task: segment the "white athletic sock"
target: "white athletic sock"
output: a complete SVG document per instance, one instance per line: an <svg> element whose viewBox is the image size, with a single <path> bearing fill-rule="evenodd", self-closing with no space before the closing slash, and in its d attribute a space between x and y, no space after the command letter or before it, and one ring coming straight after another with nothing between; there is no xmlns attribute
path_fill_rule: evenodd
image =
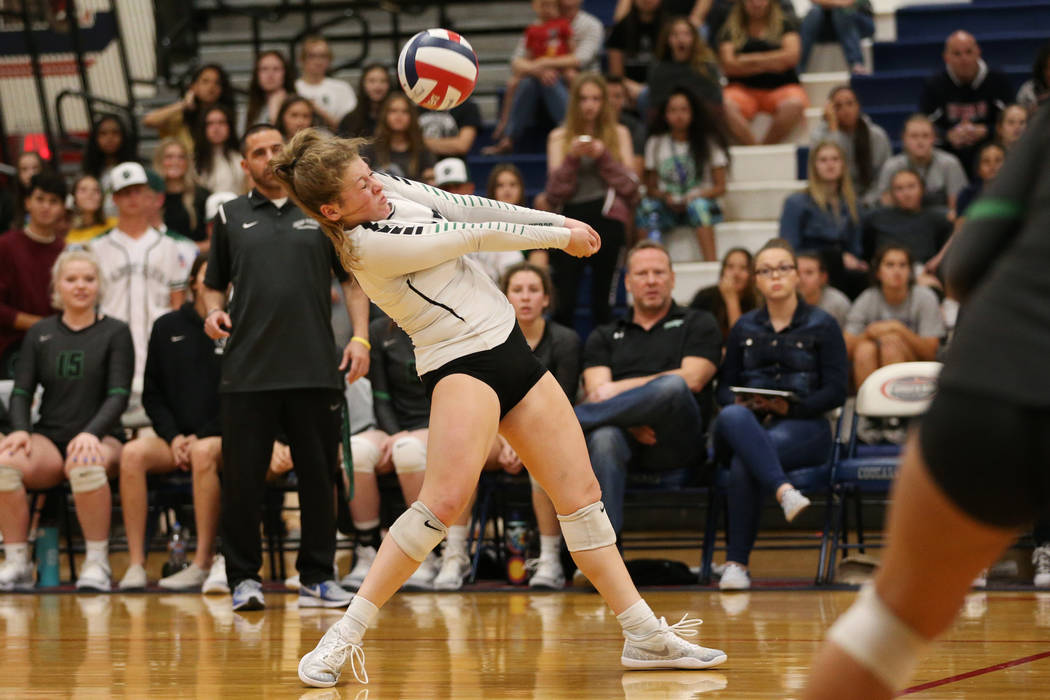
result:
<svg viewBox="0 0 1050 700"><path fill-rule="evenodd" d="M12 562L24 566L28 563L29 557L29 549L27 541L19 543L3 543L4 550L7 562Z"/></svg>
<svg viewBox="0 0 1050 700"><path fill-rule="evenodd" d="M644 599L640 600L618 615L617 619L625 632L637 637L644 637L657 631L660 627L659 621Z"/></svg>
<svg viewBox="0 0 1050 700"><path fill-rule="evenodd" d="M540 559L559 559L561 535L541 535L539 536L540 542Z"/></svg>
<svg viewBox="0 0 1050 700"><path fill-rule="evenodd" d="M366 531L378 528L381 522L378 517L370 520L364 521L353 520L353 525L356 530L361 531Z"/></svg>
<svg viewBox="0 0 1050 700"><path fill-rule="evenodd" d="M378 613L378 608L372 603L360 595L355 595L343 617L338 623L343 627L344 635L357 642L361 641L367 628L373 623Z"/></svg>
<svg viewBox="0 0 1050 700"><path fill-rule="evenodd" d="M86 559L100 562L104 562L108 560L108 540L100 541L86 541Z"/></svg>
<svg viewBox="0 0 1050 700"><path fill-rule="evenodd" d="M454 525L448 528L446 537L445 552L449 554L458 553L466 555L467 549L467 544L468 526L462 525Z"/></svg>

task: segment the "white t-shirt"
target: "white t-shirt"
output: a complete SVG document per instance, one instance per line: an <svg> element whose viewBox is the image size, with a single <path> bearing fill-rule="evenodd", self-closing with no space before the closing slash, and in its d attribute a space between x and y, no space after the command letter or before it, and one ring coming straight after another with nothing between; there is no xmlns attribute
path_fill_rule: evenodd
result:
<svg viewBox="0 0 1050 700"><path fill-rule="evenodd" d="M410 180L379 173L375 174L392 208L388 219L360 225L345 232L356 260L351 270L368 296L411 337L415 349L417 372L422 375L460 357L499 346L507 339L516 322L513 307L488 275L466 254L484 251L514 251L565 246L570 236L562 215L515 206L475 196L456 195Z"/></svg>
<svg viewBox="0 0 1050 700"><path fill-rule="evenodd" d="M134 239L117 228L89 242L88 247L99 259L105 286L100 308L103 313L123 321L129 325L135 349L135 378L141 381L144 371L149 337L155 320L172 309L170 296L172 292L184 289L192 259L187 260L174 240L151 227L140 237Z"/></svg>
<svg viewBox="0 0 1050 700"><path fill-rule="evenodd" d="M709 157L702 173L698 173L688 142L674 141L668 133L649 137L646 142L644 160L646 170L657 171L661 190L672 194L683 195L694 189L705 189L713 187L712 168L728 166L728 159L724 150L713 142L709 142Z"/></svg>
<svg viewBox="0 0 1050 700"><path fill-rule="evenodd" d="M211 192L229 192L240 195L244 190L244 172L240 164L241 158L240 154L231 154L227 157L217 150L213 155L210 171L202 177L201 185Z"/></svg>
<svg viewBox="0 0 1050 700"><path fill-rule="evenodd" d="M341 119L355 108L357 104L356 94L351 86L344 81L332 78L325 78L318 84L314 85L307 83L301 78L295 81L296 93L309 99L337 121Z"/></svg>

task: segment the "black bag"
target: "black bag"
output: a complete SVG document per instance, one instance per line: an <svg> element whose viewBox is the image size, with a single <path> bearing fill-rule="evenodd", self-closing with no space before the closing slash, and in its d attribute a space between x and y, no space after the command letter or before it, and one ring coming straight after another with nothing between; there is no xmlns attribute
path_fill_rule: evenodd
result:
<svg viewBox="0 0 1050 700"><path fill-rule="evenodd" d="M698 584L698 576L693 574L685 563L676 560L660 559L636 559L625 562L632 580L636 586L661 586Z"/></svg>

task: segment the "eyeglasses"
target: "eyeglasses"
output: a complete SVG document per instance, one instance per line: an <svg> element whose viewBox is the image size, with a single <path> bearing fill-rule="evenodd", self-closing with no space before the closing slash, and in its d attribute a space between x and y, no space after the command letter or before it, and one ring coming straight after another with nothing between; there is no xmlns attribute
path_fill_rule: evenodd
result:
<svg viewBox="0 0 1050 700"><path fill-rule="evenodd" d="M796 266L792 264L783 264L776 267L767 267L755 270L755 274L761 277L768 278L773 277L775 273L780 276L784 276L796 270Z"/></svg>

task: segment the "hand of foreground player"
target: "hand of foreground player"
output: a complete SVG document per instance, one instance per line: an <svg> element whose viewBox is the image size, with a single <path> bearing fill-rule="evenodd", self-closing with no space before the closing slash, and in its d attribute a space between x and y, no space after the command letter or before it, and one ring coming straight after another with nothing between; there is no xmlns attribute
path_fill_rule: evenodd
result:
<svg viewBox="0 0 1050 700"><path fill-rule="evenodd" d="M583 222L566 217L564 225L570 230L570 240L564 248L565 252L575 257L587 257L597 252L601 246L601 239L595 230L589 225Z"/></svg>
<svg viewBox="0 0 1050 700"><path fill-rule="evenodd" d="M19 450L23 450L27 458L31 455L31 437L29 432L21 430L17 430L12 432L0 441L0 455L8 456L12 456Z"/></svg>
<svg viewBox="0 0 1050 700"><path fill-rule="evenodd" d="M228 331L232 326L232 322L229 315L225 311L220 309L216 309L208 313L205 319L204 325L205 331L209 338L216 340L223 338L228 338L230 334Z"/></svg>
<svg viewBox="0 0 1050 700"><path fill-rule="evenodd" d="M101 448L101 441L94 434L83 432L75 436L72 441L68 444L67 453L74 463L91 464L97 464L103 462L103 454Z"/></svg>
<svg viewBox="0 0 1050 700"><path fill-rule="evenodd" d="M351 340L344 349L341 361L338 369L341 371L349 370L346 375L346 383L350 384L367 374L370 366L370 351L364 344L355 340Z"/></svg>

